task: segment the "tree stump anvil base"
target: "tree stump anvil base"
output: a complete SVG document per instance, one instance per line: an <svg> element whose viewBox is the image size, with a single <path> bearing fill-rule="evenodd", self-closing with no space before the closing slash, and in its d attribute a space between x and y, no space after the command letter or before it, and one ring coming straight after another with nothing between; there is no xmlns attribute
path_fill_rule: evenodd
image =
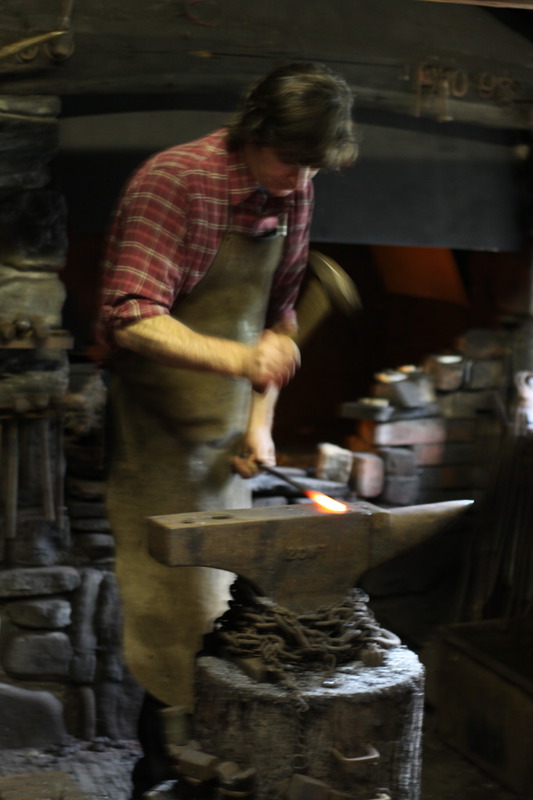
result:
<svg viewBox="0 0 533 800"><path fill-rule="evenodd" d="M253 800L276 800L280 798L348 798L355 800L373 800L381 795L399 800L420 800L421 743L424 671L416 655L402 646L388 650L384 666L367 668L359 661L338 668L324 686L324 676L314 671L295 675L296 692L280 686L255 681L230 662L212 656L201 656L197 661L194 736L203 750L225 761L235 761L244 768L254 767L257 771ZM308 710L299 711L298 700L305 702Z"/></svg>

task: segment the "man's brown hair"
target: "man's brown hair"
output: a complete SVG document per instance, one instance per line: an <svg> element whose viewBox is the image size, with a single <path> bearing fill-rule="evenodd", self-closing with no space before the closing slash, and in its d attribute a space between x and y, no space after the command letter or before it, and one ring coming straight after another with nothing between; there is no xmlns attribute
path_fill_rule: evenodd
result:
<svg viewBox="0 0 533 800"><path fill-rule="evenodd" d="M258 82L248 93L236 118L228 127L228 140L230 149L235 150L248 143L275 148L280 158L288 163L324 169L334 169L351 164L357 156L358 149L355 124L352 118L353 93L345 80L323 64L312 62L296 62L276 69Z"/></svg>

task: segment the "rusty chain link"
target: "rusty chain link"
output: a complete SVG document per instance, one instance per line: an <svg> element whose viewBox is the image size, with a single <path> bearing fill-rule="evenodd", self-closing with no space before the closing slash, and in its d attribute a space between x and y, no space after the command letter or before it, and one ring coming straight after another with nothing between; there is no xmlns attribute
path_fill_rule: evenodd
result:
<svg viewBox="0 0 533 800"><path fill-rule="evenodd" d="M330 676L338 665L356 661L367 652L374 655L400 643L397 637L381 628L367 605L369 597L361 589L352 589L340 603L299 615L267 598L257 595L249 584L238 578L231 588L232 599L227 610L215 623L213 632L206 640L207 647L232 659L258 659L264 672L264 679L282 684L296 695L294 676L298 671L319 670ZM296 707L302 708L303 699L299 696Z"/></svg>

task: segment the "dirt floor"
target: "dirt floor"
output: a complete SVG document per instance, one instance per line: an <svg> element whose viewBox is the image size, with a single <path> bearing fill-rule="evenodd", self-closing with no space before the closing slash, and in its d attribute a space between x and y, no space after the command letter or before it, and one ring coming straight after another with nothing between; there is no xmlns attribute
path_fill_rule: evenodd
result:
<svg viewBox="0 0 533 800"><path fill-rule="evenodd" d="M51 800L110 800L130 800L130 776L133 765L140 754L137 742L111 742L107 740L97 740L91 743L73 740L67 745L44 750L34 749L0 751L0 800L31 800L35 798ZM431 720L426 720L423 744L422 800L531 800L533 796L518 795L505 789L441 742L432 731ZM80 793L64 791L59 793L42 792L34 794L20 785L16 793L9 784L10 775L39 775L46 780L46 773L65 773Z"/></svg>

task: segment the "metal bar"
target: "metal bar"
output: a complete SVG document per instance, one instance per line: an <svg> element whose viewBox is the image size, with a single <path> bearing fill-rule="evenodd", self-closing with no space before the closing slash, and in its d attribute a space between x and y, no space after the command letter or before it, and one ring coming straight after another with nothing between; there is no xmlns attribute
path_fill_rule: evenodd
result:
<svg viewBox="0 0 533 800"><path fill-rule="evenodd" d="M281 479L286 482L298 491L302 496L306 496L306 487L287 476L278 469L266 465L261 462L257 465L264 471L272 475Z"/></svg>

